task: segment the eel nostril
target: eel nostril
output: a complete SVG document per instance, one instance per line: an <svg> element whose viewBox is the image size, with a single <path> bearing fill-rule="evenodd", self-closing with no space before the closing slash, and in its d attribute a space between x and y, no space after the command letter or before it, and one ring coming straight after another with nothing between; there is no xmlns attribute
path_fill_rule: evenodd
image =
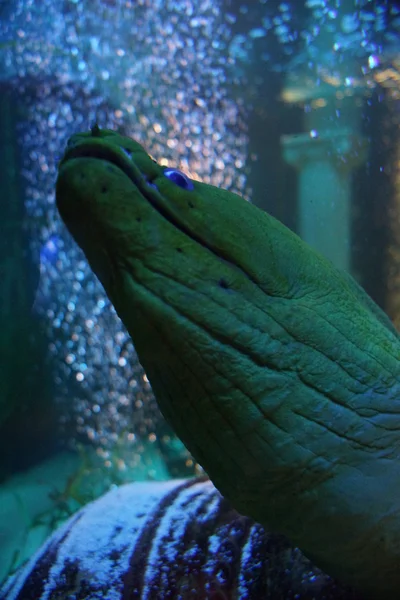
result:
<svg viewBox="0 0 400 600"><path fill-rule="evenodd" d="M99 126L97 122L96 122L90 127L91 135L94 137L101 137L101 131Z"/></svg>

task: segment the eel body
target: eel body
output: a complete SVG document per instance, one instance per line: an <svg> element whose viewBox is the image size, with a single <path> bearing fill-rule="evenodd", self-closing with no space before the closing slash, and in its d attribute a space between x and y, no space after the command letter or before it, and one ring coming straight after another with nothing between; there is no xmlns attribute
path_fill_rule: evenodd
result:
<svg viewBox="0 0 400 600"><path fill-rule="evenodd" d="M129 332L163 414L220 491L240 513L260 522L267 530L283 533L322 569L373 598L395 598L400 592L400 338L389 320L350 276L341 272L278 221L235 194L190 179L179 171L158 165L137 142L96 126L89 132L72 136L59 168L55 197L61 216L90 263Z"/></svg>

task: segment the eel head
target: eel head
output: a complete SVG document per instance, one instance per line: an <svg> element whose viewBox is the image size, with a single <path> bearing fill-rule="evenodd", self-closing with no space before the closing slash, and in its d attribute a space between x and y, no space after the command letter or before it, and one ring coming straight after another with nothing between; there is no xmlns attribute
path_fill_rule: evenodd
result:
<svg viewBox="0 0 400 600"><path fill-rule="evenodd" d="M400 590L400 339L387 318L350 276L341 272L278 221L234 193L192 180L180 171L157 164L137 142L96 126L89 133L73 135L59 167L56 194L60 215L85 254L131 336L163 414L220 491L241 512L252 517L269 529L284 533L320 567L374 597Z"/></svg>

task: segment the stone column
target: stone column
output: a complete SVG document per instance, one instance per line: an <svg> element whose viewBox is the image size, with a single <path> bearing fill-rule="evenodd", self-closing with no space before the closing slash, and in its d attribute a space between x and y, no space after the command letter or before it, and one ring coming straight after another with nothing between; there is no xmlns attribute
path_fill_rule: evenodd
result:
<svg viewBox="0 0 400 600"><path fill-rule="evenodd" d="M0 479L18 468L22 468L51 451L57 436L55 410L50 387L51 375L47 352L48 341L43 330L43 322L32 310L39 277L39 267L30 251L30 232L25 206L25 184L21 171L21 150L17 138L17 126L20 115L24 113L24 101L10 85L0 84L0 130L2 143L0 150L0 250Z"/></svg>
<svg viewBox="0 0 400 600"><path fill-rule="evenodd" d="M350 271L351 219L351 171L365 160L367 151L367 141L351 129L345 127L337 129L318 131L312 130L308 133L283 136L282 141L284 157L289 164L296 166L299 172L298 195L298 232L302 239L333 261L337 266Z"/></svg>
<svg viewBox="0 0 400 600"><path fill-rule="evenodd" d="M390 90L386 100L389 111L383 130L389 149L386 163L381 167L391 185L388 195L387 215L386 220L388 232L388 246L386 252L386 258L384 266L385 282L385 309L396 326L400 331L400 118L399 114L400 108L400 98Z"/></svg>

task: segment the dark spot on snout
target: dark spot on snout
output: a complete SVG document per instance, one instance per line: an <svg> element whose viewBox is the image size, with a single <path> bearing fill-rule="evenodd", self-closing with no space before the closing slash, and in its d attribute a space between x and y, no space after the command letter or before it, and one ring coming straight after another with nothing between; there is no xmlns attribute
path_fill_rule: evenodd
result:
<svg viewBox="0 0 400 600"><path fill-rule="evenodd" d="M188 203L188 205L190 208L194 208L194 206L193 202L189 200Z"/></svg>
<svg viewBox="0 0 400 600"><path fill-rule="evenodd" d="M179 248L175 249L178 251L176 252L182 253L183 253L183 252L182 248L177 247Z"/></svg>
<svg viewBox="0 0 400 600"><path fill-rule="evenodd" d="M141 217L136 217L136 221L139 222L143 221L142 220Z"/></svg>
<svg viewBox="0 0 400 600"><path fill-rule="evenodd" d="M223 278L220 278L219 282L218 283L219 286L224 289L229 289L229 285L227 281Z"/></svg>
<svg viewBox="0 0 400 600"><path fill-rule="evenodd" d="M101 188L101 193L107 193L108 189L107 186L103 185Z"/></svg>

